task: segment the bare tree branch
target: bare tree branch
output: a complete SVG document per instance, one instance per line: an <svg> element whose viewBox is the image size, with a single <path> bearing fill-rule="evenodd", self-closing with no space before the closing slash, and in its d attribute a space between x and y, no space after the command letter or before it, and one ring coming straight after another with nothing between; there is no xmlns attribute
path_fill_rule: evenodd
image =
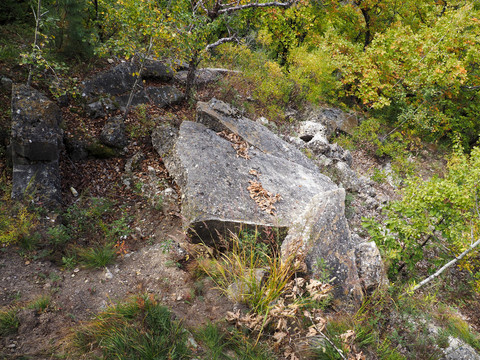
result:
<svg viewBox="0 0 480 360"><path fill-rule="evenodd" d="M446 264L436 272L427 278L422 281L410 290L412 293L417 290L421 287L437 277L447 269L453 265L464 257L476 247L480 244L480 237L476 242L471 245L468 249L463 252L458 256L457 257Z"/></svg>
<svg viewBox="0 0 480 360"><path fill-rule="evenodd" d="M230 7L219 10L218 9L218 14L229 13L249 8L253 8L274 7L282 7L287 8L293 5L294 1L285 2L281 2L273 1L274 2L260 3L252 3Z"/></svg>
<svg viewBox="0 0 480 360"><path fill-rule="evenodd" d="M231 37L222 38L217 41L206 46L205 50L209 51L222 44L228 42L232 42L237 41L237 38L235 36L231 36Z"/></svg>

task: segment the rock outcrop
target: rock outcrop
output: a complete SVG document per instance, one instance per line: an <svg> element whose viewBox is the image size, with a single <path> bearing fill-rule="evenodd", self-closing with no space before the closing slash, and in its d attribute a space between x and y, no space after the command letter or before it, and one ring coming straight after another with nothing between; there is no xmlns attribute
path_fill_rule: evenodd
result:
<svg viewBox="0 0 480 360"><path fill-rule="evenodd" d="M356 251L360 240L352 237L344 214L345 190L336 186L329 178L322 174L317 166L294 146L282 140L262 125L246 118L236 109L214 98L208 103L198 102L197 107L197 122L184 121L178 129L164 124L152 134L154 146L163 159L168 170L182 190L182 213L186 230L192 238L211 244L229 236L229 230L237 233L239 229L273 227L289 231L282 245L282 256L301 255L305 260L309 272L315 277L323 277L327 273L332 278L336 297L346 304L358 304L363 294L362 286L371 286L375 275L369 277L369 262L356 259L356 254L363 255L362 251ZM357 264L363 266L360 279Z"/></svg>
<svg viewBox="0 0 480 360"><path fill-rule="evenodd" d="M11 145L13 169L13 181L12 198L21 198L27 195L32 197L38 203L55 206L60 202L61 198L59 167L59 159L60 147L63 141L63 132L60 127L61 117L61 111L59 107L38 91L26 85L14 85L12 91L12 130Z"/></svg>
<svg viewBox="0 0 480 360"><path fill-rule="evenodd" d="M136 77L139 70L138 66L133 63L122 63L110 69L97 74L83 83L82 97L84 98L86 103L85 108L86 114L93 118L102 117L110 112L126 106L131 92L135 84ZM183 94L176 88L172 85L165 85L161 87L152 87L144 88L143 82L139 81L136 86L135 92L132 101L131 106L135 106L152 102L159 107L163 107L175 104L183 99ZM145 67L142 73L142 79L153 79L159 81L167 82L173 79L173 70L159 61L150 59L146 61Z"/></svg>

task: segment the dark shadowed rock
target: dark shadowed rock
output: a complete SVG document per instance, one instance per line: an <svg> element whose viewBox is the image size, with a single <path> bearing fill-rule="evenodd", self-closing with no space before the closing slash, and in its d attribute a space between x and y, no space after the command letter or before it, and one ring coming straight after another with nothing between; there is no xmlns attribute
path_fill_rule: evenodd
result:
<svg viewBox="0 0 480 360"><path fill-rule="evenodd" d="M73 137L66 137L64 143L65 141L65 147L68 155L73 161L86 159L88 156L87 145L86 141L81 140Z"/></svg>
<svg viewBox="0 0 480 360"><path fill-rule="evenodd" d="M60 147L63 142L63 132L59 127L61 120L61 111L59 107L38 91L26 85L14 85L12 91L12 129L11 146L13 169L13 181L12 198L22 198L28 190L31 196L35 196L40 202L58 203L60 199L60 185L58 165Z"/></svg>
<svg viewBox="0 0 480 360"><path fill-rule="evenodd" d="M145 90L142 86L138 86L137 84L138 88L137 90L134 94L132 98L130 106L135 107L141 104L146 104L150 101ZM124 111L125 107L127 106L130 95L130 92L124 94L116 96L113 99L114 104L117 105Z"/></svg>
<svg viewBox="0 0 480 360"><path fill-rule="evenodd" d="M163 107L180 103L183 100L184 96L178 89L172 86L164 86L160 87L148 87L146 90L148 96L153 103L159 107Z"/></svg>
<svg viewBox="0 0 480 360"><path fill-rule="evenodd" d="M10 78L6 77L0 77L0 89L4 90L6 92L11 92L12 90L13 82Z"/></svg>
<svg viewBox="0 0 480 360"><path fill-rule="evenodd" d="M324 277L327 273L330 278L335 278L333 284L335 288L334 293L336 298L348 299L350 304L359 304L363 296L361 284L357 271L355 256L355 242L352 238L344 213L345 207L345 190L341 187L325 193L321 193L313 197L303 213L290 228L289 232L282 245L282 257L286 258L292 254L300 254L304 256L307 267L313 277Z"/></svg>
<svg viewBox="0 0 480 360"><path fill-rule="evenodd" d="M60 203L61 199L61 187L59 165L58 161L32 163L34 164L14 164L13 168L12 185L12 198L18 199L27 197L31 199L36 203L40 205L54 206Z"/></svg>
<svg viewBox="0 0 480 360"><path fill-rule="evenodd" d="M146 59L144 65L142 73L142 78L147 79L154 79L160 81L167 82L172 80L174 76L174 70L169 66L165 64L161 61L152 59Z"/></svg>
<svg viewBox="0 0 480 360"><path fill-rule="evenodd" d="M113 68L100 73L88 80L84 82L83 87L82 96L88 98L93 98L101 94L108 94L116 96L131 91L135 82L136 76L133 74L137 72L137 68L133 65L129 63L122 63Z"/></svg>
<svg viewBox="0 0 480 360"><path fill-rule="evenodd" d="M128 139L125 132L125 124L122 116L117 116L109 119L103 128L100 135L100 141L104 144L108 146L121 149L128 144Z"/></svg>

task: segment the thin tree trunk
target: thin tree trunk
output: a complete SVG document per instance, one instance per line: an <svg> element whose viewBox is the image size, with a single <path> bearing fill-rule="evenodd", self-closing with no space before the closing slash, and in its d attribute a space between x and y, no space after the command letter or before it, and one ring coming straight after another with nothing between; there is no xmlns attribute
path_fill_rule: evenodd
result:
<svg viewBox="0 0 480 360"><path fill-rule="evenodd" d="M41 13L40 14L41 8L41 0L38 0L37 5L37 10L36 14L35 11L32 5L32 8L36 22L34 38L34 42L32 52L32 60L31 58L32 63L30 64L28 76L27 81L27 85L30 86L34 65L36 61L37 45L39 29L40 25Z"/></svg>
<svg viewBox="0 0 480 360"><path fill-rule="evenodd" d="M132 89L129 96L125 110L124 117L123 116L124 121L125 121L129 112L132 101L135 94L138 83L141 78L142 72L143 71L146 58L150 55L151 49L153 45L153 39L151 36L149 46L146 53L144 55L141 59L141 62L139 70Z"/></svg>
<svg viewBox="0 0 480 360"><path fill-rule="evenodd" d="M195 79L195 75L198 64L198 53L196 50L189 62L189 67L187 75L186 84L185 94L186 100L190 100L192 96Z"/></svg>

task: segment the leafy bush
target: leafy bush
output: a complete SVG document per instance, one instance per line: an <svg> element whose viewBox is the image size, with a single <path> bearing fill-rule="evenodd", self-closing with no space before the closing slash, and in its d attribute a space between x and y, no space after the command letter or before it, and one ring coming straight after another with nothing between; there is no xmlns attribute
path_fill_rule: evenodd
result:
<svg viewBox="0 0 480 360"><path fill-rule="evenodd" d="M390 262L389 275L394 280L399 270L405 268L413 272L417 263L423 259L428 260L431 267L437 267L441 264L464 251L470 244L480 236L480 221L478 197L480 189L478 180L480 176L480 148L474 148L469 156L465 154L458 145L448 163L447 172L444 178L434 177L426 181L418 176L407 180L402 200L391 202L385 209L385 214L387 218L382 225L371 219L364 219L364 225L381 250ZM479 264L474 252L462 260L461 267L475 274Z"/></svg>

